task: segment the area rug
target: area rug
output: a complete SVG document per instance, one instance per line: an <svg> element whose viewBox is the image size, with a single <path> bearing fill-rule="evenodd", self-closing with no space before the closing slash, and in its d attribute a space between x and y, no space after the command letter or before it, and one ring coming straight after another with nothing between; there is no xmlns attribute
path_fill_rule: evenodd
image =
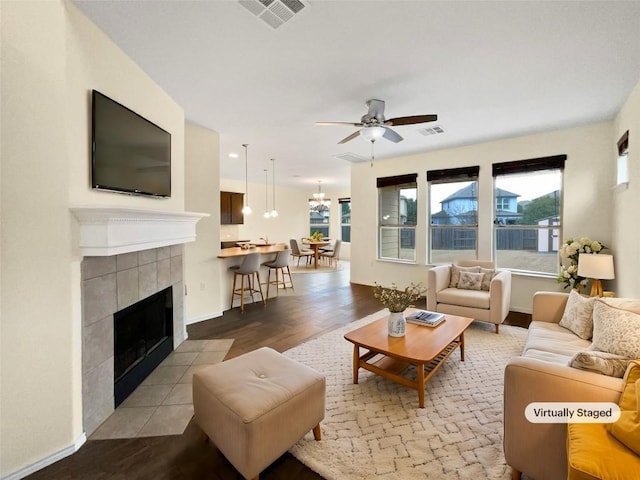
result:
<svg viewBox="0 0 640 480"><path fill-rule="evenodd" d="M527 329L502 325L498 336L493 325L474 322L465 333L465 362L460 361L459 351L454 352L426 386L425 409L418 408L417 392L360 369L359 385L352 384L352 362L353 346L343 338L344 333L386 315L381 311L288 351L284 354L326 374L326 416L321 424L322 441L316 442L309 433L290 450L296 458L328 480L362 480L374 478L383 480L438 479L509 479L512 471L505 463L502 444L503 371L508 359L522 353Z"/></svg>

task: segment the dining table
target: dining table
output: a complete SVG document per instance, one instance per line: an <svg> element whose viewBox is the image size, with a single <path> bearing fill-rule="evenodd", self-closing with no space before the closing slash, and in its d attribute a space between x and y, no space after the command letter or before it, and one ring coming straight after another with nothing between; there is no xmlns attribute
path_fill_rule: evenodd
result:
<svg viewBox="0 0 640 480"><path fill-rule="evenodd" d="M314 252L314 268L317 269L318 267L319 252L320 248L331 244L330 243L329 241L313 241L309 240L304 242L304 245L309 245Z"/></svg>

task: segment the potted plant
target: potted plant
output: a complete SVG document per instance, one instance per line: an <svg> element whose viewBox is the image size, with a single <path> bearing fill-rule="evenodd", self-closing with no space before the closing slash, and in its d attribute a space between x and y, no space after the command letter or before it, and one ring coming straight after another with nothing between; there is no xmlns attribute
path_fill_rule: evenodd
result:
<svg viewBox="0 0 640 480"><path fill-rule="evenodd" d="M404 312L408 307L412 307L414 302L423 295L426 291L421 284L417 284L412 283L401 291L394 282L389 289L375 283L374 292L374 297L379 300L390 312L388 323L388 335L395 337L401 337L405 335L406 327L406 320L404 316Z"/></svg>

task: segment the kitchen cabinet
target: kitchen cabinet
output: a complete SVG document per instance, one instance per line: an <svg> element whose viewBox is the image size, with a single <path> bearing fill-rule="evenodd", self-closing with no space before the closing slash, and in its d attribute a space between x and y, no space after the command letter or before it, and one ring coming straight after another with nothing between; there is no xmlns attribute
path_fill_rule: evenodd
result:
<svg viewBox="0 0 640 480"><path fill-rule="evenodd" d="M227 192L221 191L220 194L221 224L243 224L244 220L242 210L244 203L244 193Z"/></svg>

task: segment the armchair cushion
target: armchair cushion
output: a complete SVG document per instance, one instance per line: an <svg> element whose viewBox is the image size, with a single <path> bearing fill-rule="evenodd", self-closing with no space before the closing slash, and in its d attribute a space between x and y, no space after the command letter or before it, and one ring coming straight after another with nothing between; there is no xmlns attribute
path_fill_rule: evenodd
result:
<svg viewBox="0 0 640 480"><path fill-rule="evenodd" d="M624 390L619 402L621 410L621 416L618 421L606 425L607 430L618 440L638 455L640 455L640 361L634 361L625 378L625 385Z"/></svg>
<svg viewBox="0 0 640 480"><path fill-rule="evenodd" d="M483 273L476 273L461 271L459 280L456 288L467 290L474 290L478 291L482 289L482 286L484 275Z"/></svg>
<svg viewBox="0 0 640 480"><path fill-rule="evenodd" d="M458 284L460 279L460 272L464 272L479 273L480 271L480 266L463 267L455 265L451 265L450 268L451 273L449 287L452 288L458 288Z"/></svg>
<svg viewBox="0 0 640 480"><path fill-rule="evenodd" d="M490 297L488 292L477 290L465 290L454 288L447 288L437 293L437 299L438 303L464 306L474 308L488 309L490 304Z"/></svg>
<svg viewBox="0 0 640 480"><path fill-rule="evenodd" d="M494 277L496 275L496 271L493 269L488 269L480 267L480 271L483 275L482 283L481 288L482 290L489 291L490 289L491 281Z"/></svg>

